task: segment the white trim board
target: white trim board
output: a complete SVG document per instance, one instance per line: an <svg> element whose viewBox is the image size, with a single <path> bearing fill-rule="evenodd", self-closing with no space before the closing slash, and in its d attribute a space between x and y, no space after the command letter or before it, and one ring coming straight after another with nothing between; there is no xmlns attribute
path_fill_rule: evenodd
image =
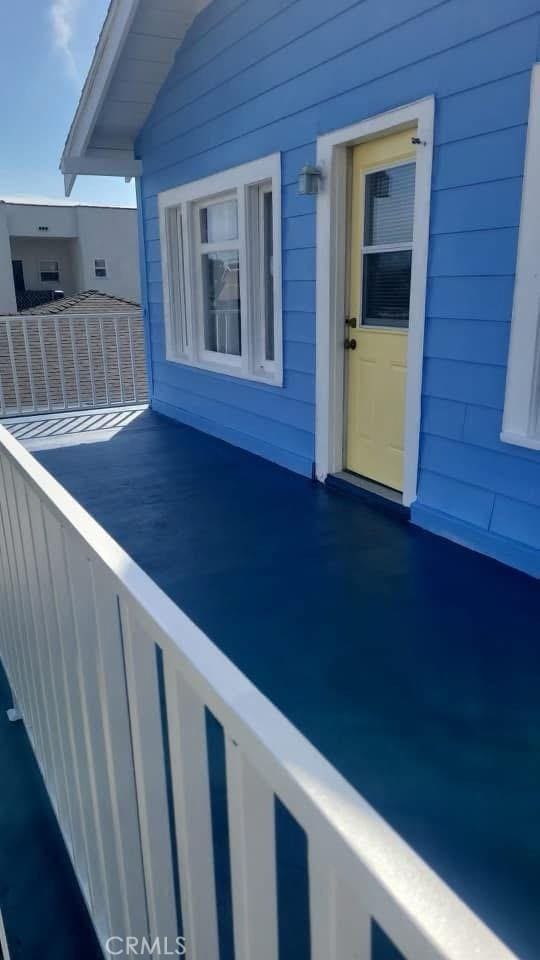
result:
<svg viewBox="0 0 540 960"><path fill-rule="evenodd" d="M540 183L538 172L540 165L540 63L532 68L529 112L515 283L502 431L501 441L540 450L540 424L539 420L540 386L538 382L540 359L540 273L538 265L538 252L540 244Z"/></svg>
<svg viewBox="0 0 540 960"><path fill-rule="evenodd" d="M343 348L346 289L347 147L386 133L412 128L421 141L417 151L409 332L408 336L403 503L407 507L416 499L421 408L421 393L429 231L434 118L434 97L429 97L319 137L317 143L317 164L323 172L323 186L317 201L316 357L316 475L323 483L327 475L343 471L344 385L344 353Z"/></svg>

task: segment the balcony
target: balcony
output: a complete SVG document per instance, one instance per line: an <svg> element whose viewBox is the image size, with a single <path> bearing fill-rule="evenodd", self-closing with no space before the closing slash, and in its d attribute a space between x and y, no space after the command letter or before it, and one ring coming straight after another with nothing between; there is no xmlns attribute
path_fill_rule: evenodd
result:
<svg viewBox="0 0 540 960"><path fill-rule="evenodd" d="M536 582L485 558L423 532L359 500L348 500L222 442L141 409L112 414L42 417L8 424L32 455L5 431L0 436L0 555L2 656L98 936L187 937L188 956L203 960L360 958L364 960L532 960L540 954L537 907L540 889L538 809L538 700L540 599ZM21 921L5 912L7 935Z"/></svg>

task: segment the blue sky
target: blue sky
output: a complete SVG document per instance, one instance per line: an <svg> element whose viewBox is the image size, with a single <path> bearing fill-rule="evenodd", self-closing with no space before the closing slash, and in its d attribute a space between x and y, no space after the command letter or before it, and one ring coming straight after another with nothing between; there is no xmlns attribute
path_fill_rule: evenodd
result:
<svg viewBox="0 0 540 960"><path fill-rule="evenodd" d="M59 159L108 6L108 0L18 0L4 13L0 35L0 88L4 91L0 106L0 195L33 195L63 198L63 179L58 169ZM74 200L97 202L135 204L134 184L126 185L122 179L105 177L79 177L72 194Z"/></svg>

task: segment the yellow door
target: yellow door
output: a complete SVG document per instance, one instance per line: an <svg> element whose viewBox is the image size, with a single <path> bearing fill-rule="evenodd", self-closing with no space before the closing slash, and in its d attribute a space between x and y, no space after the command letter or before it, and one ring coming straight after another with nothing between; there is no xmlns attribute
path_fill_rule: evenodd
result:
<svg viewBox="0 0 540 960"><path fill-rule="evenodd" d="M409 129L352 147L352 175L349 226L349 263L348 324L345 329L346 363L346 392L345 465L347 469L399 491L403 489L404 417L414 198L415 148L411 141L415 131Z"/></svg>

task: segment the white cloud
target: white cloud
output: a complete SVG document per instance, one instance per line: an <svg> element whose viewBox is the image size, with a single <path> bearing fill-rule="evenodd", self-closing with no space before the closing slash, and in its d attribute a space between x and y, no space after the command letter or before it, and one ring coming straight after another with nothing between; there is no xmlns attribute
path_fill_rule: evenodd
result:
<svg viewBox="0 0 540 960"><path fill-rule="evenodd" d="M64 55L67 71L73 80L79 81L79 76L72 48L73 31L80 0L53 0L50 12L50 18L55 46Z"/></svg>

